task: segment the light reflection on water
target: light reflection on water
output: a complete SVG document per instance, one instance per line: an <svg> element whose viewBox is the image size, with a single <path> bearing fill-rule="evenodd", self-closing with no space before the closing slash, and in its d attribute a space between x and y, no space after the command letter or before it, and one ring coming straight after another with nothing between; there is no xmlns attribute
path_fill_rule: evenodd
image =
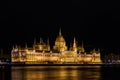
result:
<svg viewBox="0 0 120 80"><path fill-rule="evenodd" d="M100 80L100 66L27 66L25 67L12 67L11 70L11 79L14 80Z"/></svg>

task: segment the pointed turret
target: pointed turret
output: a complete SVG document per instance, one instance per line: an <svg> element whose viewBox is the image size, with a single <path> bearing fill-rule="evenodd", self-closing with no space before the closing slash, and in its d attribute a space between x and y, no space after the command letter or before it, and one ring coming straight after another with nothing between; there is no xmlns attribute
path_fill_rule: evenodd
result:
<svg viewBox="0 0 120 80"><path fill-rule="evenodd" d="M47 45L49 45L49 37L47 40Z"/></svg>
<svg viewBox="0 0 120 80"><path fill-rule="evenodd" d="M96 54L96 52L95 47L91 52L92 54Z"/></svg>
<svg viewBox="0 0 120 80"><path fill-rule="evenodd" d="M40 43L43 43L43 39L41 37L40 39Z"/></svg>
<svg viewBox="0 0 120 80"><path fill-rule="evenodd" d="M35 49L36 42L36 38L34 38L33 49Z"/></svg>
<svg viewBox="0 0 120 80"><path fill-rule="evenodd" d="M74 36L73 47L77 47L76 44L76 40Z"/></svg>
<svg viewBox="0 0 120 80"><path fill-rule="evenodd" d="M27 50L28 46L27 48L27 43L25 43L25 47Z"/></svg>
<svg viewBox="0 0 120 80"><path fill-rule="evenodd" d="M13 44L12 50L14 50L14 46Z"/></svg>
<svg viewBox="0 0 120 80"><path fill-rule="evenodd" d="M11 53L14 52L15 46L14 48L14 44L11 51Z"/></svg>
<svg viewBox="0 0 120 80"><path fill-rule="evenodd" d="M75 37L74 36L73 47L73 51L77 52L75 51L77 51L77 46Z"/></svg>
<svg viewBox="0 0 120 80"><path fill-rule="evenodd" d="M81 51L81 52L85 52L83 41L82 40Z"/></svg>
<svg viewBox="0 0 120 80"><path fill-rule="evenodd" d="M18 51L18 47L19 46L15 45L14 50L14 52L17 52Z"/></svg>
<svg viewBox="0 0 120 80"><path fill-rule="evenodd" d="M49 38L47 40L47 49L49 52L50 49Z"/></svg>
<svg viewBox="0 0 120 80"><path fill-rule="evenodd" d="M59 36L63 35L61 33L61 27L59 31Z"/></svg>
<svg viewBox="0 0 120 80"><path fill-rule="evenodd" d="M95 48L94 47L93 52L96 52Z"/></svg>

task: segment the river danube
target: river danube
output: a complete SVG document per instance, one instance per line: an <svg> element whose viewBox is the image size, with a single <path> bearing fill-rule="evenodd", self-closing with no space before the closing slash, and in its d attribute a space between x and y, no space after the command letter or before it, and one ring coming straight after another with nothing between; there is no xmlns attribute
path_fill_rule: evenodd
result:
<svg viewBox="0 0 120 80"><path fill-rule="evenodd" d="M120 80L119 75L120 74L119 67L109 67L93 66L17 66L7 67L3 66L5 67L0 67L0 80Z"/></svg>

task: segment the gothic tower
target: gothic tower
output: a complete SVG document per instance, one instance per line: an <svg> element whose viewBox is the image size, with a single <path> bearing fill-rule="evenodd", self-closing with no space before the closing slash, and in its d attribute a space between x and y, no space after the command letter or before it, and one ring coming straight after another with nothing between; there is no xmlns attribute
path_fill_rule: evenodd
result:
<svg viewBox="0 0 120 80"><path fill-rule="evenodd" d="M75 36L74 38L73 47L73 51L77 52L77 46Z"/></svg>

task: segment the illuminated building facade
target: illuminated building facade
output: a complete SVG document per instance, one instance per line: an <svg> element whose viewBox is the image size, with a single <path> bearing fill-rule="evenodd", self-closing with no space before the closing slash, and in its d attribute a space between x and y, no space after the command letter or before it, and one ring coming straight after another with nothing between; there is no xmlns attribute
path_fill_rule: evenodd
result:
<svg viewBox="0 0 120 80"><path fill-rule="evenodd" d="M13 47L12 51L11 52L11 56L12 62L25 62L26 64L35 63L50 63L48 62L57 63L82 63L80 64L87 63L101 63L100 50L98 50L96 51L95 49L89 52L90 53L86 52L85 51L83 44L83 42L81 46L78 46L76 42L76 40L74 37L73 44L68 50L68 47L66 46L66 42L64 38L61 33L61 29L59 32L59 34L56 39L55 44L53 47L53 50L50 50L49 40L48 39L47 43L43 42L42 38L40 38L40 42L38 44L35 39L34 42L34 43L32 48L28 48L26 44L26 47L24 48L22 48L18 46Z"/></svg>

